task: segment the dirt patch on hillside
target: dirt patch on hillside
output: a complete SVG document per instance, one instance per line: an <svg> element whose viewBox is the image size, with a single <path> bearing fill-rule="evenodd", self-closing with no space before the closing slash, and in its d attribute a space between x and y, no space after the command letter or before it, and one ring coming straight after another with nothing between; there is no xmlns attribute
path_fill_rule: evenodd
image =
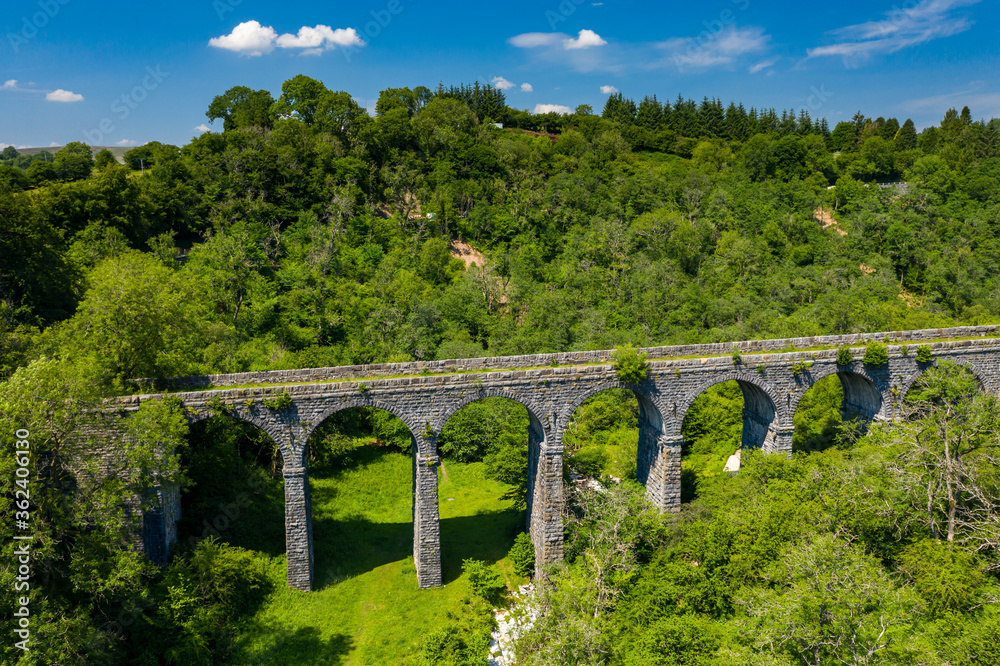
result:
<svg viewBox="0 0 1000 666"><path fill-rule="evenodd" d="M842 236L846 236L847 232L840 228L838 221L833 216L832 212L820 206L814 213L814 220L818 223L825 229L831 229Z"/></svg>
<svg viewBox="0 0 1000 666"><path fill-rule="evenodd" d="M926 298L921 298L914 294L910 293L903 289L900 289L898 296L905 304L908 307L912 309L919 309L923 307L926 301Z"/></svg>
<svg viewBox="0 0 1000 666"><path fill-rule="evenodd" d="M453 257L462 260L465 264L467 269L474 265L482 267L486 262L484 256L469 245L461 240L456 239L451 242L451 253Z"/></svg>

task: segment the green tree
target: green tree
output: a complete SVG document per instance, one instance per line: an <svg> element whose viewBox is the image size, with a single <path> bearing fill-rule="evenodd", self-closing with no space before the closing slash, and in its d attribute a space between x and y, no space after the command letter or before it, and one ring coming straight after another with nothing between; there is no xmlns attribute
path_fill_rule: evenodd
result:
<svg viewBox="0 0 1000 666"><path fill-rule="evenodd" d="M66 181L76 181L88 178L94 166L94 159L91 148L83 142L71 142L56 152L53 166L60 179Z"/></svg>
<svg viewBox="0 0 1000 666"><path fill-rule="evenodd" d="M312 125L320 112L321 105L330 92L322 82L301 74L285 81L282 85L282 93L272 107L272 112L277 118L296 117L307 125Z"/></svg>
<svg viewBox="0 0 1000 666"><path fill-rule="evenodd" d="M97 659L111 664L121 659L120 640L105 619L135 610L156 569L134 546L134 536L141 529L142 513L159 504L155 488L184 485L177 450L183 446L187 425L178 404L172 401L147 401L117 429L109 431L107 422L95 423L104 396L89 359L72 357L66 360L36 359L0 385L0 426L13 433L21 429L29 431L33 541L31 546L32 602L31 663L81 664ZM14 447L5 447L0 459L0 472L14 479ZM14 560L13 524L3 527L3 556ZM13 493L4 493L0 509L13 516ZM5 568L0 578L14 590L14 568ZM8 615L3 630L13 633L13 618ZM102 436L95 435L95 426L103 429Z"/></svg>
<svg viewBox="0 0 1000 666"><path fill-rule="evenodd" d="M237 86L230 89L223 94L215 97L206 112L210 122L222 119L224 131L232 131L252 127L270 128L273 124L274 118L272 110L274 100L270 92L266 90L255 90L242 86Z"/></svg>
<svg viewBox="0 0 1000 666"><path fill-rule="evenodd" d="M103 169L109 166L118 164L118 162L111 151L107 149L102 149L95 157L95 167L98 169Z"/></svg>
<svg viewBox="0 0 1000 666"><path fill-rule="evenodd" d="M911 119L907 119L899 130L895 138L896 144L898 150L912 150L917 148L917 135L915 125Z"/></svg>
<svg viewBox="0 0 1000 666"><path fill-rule="evenodd" d="M52 333L61 353L66 358L88 359L104 385L113 386L124 380L145 377L165 377L189 374L195 369L200 317L198 313L202 298L189 283L181 280L152 255L130 251L100 263L88 277L89 288L84 295L74 316Z"/></svg>
<svg viewBox="0 0 1000 666"><path fill-rule="evenodd" d="M0 229L0 301L16 308L25 307L34 315L47 322L63 319L71 313L75 304L73 289L76 276L65 260L61 235L37 209L25 194L16 195L0 190L0 217L4 222Z"/></svg>
<svg viewBox="0 0 1000 666"><path fill-rule="evenodd" d="M823 535L786 549L767 577L771 585L762 589L748 589L739 600L749 616L744 628L747 637L762 654L786 654L798 663L820 666L827 663L841 663L855 665L883 663L888 660L904 664L913 650L911 640L919 600L911 591L897 586L876 560L862 553L859 549L832 535Z"/></svg>

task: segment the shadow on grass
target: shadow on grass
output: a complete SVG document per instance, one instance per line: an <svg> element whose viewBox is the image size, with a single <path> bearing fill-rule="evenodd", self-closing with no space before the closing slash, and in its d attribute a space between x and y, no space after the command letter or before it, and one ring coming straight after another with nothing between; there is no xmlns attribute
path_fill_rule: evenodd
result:
<svg viewBox="0 0 1000 666"><path fill-rule="evenodd" d="M326 639L321 638L319 630L313 627L305 627L294 630L290 630L275 626L254 623L241 633L243 637L235 647L232 663L260 665L283 663L300 665L335 666L343 663L345 658L353 648L352 638L343 634L336 634ZM252 639L255 644L248 644Z"/></svg>
<svg viewBox="0 0 1000 666"><path fill-rule="evenodd" d="M689 503L696 499L699 495L699 486L700 480L695 470L689 468L681 470L681 504Z"/></svg>
<svg viewBox="0 0 1000 666"><path fill-rule="evenodd" d="M388 564L412 558L413 548L413 523L376 523L356 518L348 520L316 519L313 526L315 567L315 580L314 589L319 590L348 578L357 576ZM442 575L445 584L455 581L461 574L462 560L472 558L493 563L503 558L511 547L515 536L523 522L523 512L503 511L441 520ZM414 573L411 563L403 572Z"/></svg>

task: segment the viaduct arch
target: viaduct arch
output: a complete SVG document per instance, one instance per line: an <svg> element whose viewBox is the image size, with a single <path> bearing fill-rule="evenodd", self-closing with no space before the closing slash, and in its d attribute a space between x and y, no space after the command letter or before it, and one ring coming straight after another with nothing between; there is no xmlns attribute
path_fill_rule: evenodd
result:
<svg viewBox="0 0 1000 666"><path fill-rule="evenodd" d="M650 374L641 384L621 384L612 368L610 351L603 351L223 375L156 380L188 391L175 393L194 423L220 409L265 431L279 447L284 463L287 585L300 590L311 590L314 570L307 451L309 438L324 420L338 411L361 406L380 408L399 417L408 426L413 440L414 558L421 588L442 584L437 482L437 439L447 420L463 406L487 397L505 397L526 406L529 414L529 529L539 563L562 558L562 486L563 434L575 409L591 396L612 388L630 389L639 399L640 429L637 475L645 485L648 499L663 511L679 511L682 420L695 399L713 385L736 380L745 398L742 446L785 455L791 454L794 415L805 392L822 378L836 374L844 387L843 410L870 420L892 420L898 412L897 403L921 373L939 361L950 360L970 368L987 392L1000 392L1000 326L991 326L653 348L647 352ZM856 360L845 366L836 364L837 346L854 346L853 358L860 359L866 341L888 342L889 363L873 369ZM177 501L177 506L164 507L159 543L146 546L148 552L167 551L172 533L169 516L179 516L179 494L163 492L164 503ZM162 394L122 397L117 410L126 414ZM906 347L927 342L932 348L933 362L920 364Z"/></svg>

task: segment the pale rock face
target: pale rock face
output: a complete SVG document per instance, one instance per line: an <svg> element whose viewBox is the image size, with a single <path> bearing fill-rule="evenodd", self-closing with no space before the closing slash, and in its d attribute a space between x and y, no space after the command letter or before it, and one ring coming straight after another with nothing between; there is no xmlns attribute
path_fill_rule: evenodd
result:
<svg viewBox="0 0 1000 666"><path fill-rule="evenodd" d="M728 458L724 471L727 473L735 473L739 471L741 467L741 455L742 449L738 449L735 453Z"/></svg>

